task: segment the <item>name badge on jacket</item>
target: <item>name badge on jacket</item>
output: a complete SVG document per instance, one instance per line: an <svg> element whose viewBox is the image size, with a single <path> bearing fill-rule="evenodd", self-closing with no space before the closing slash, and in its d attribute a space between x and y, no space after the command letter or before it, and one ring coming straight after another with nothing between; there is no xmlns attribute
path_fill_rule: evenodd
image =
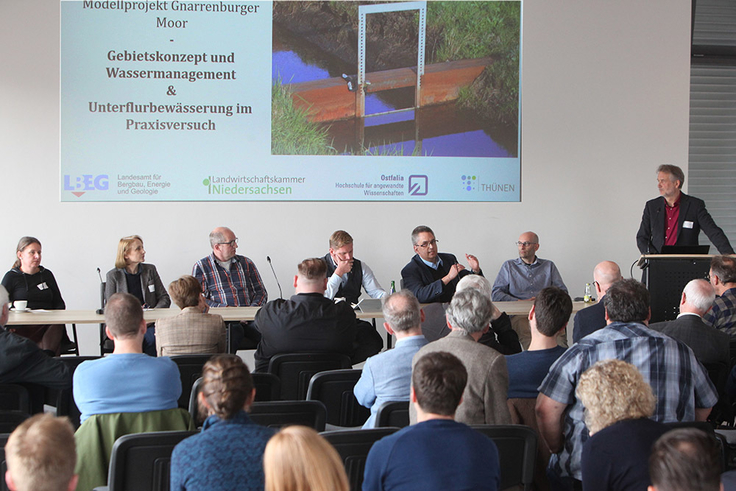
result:
<svg viewBox="0 0 736 491"><path fill-rule="evenodd" d="M154 291L155 293L155 285L148 285L149 292L153 293Z"/></svg>
<svg viewBox="0 0 736 491"><path fill-rule="evenodd" d="M43 282L37 285L37 286L39 290L44 290L48 289L46 282Z"/></svg>
<svg viewBox="0 0 736 491"><path fill-rule="evenodd" d="M693 229L694 225L694 222L692 221L684 221L683 224L683 228L689 229Z"/></svg>

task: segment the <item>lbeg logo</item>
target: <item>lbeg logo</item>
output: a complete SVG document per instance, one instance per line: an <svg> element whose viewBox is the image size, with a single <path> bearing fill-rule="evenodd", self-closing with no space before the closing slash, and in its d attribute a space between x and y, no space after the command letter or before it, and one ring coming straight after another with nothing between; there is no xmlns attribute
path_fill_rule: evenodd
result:
<svg viewBox="0 0 736 491"><path fill-rule="evenodd" d="M105 191L109 189L109 179L108 175L90 175L87 174L79 176L73 177L69 175L64 175L64 191L71 191L75 196L80 197L88 191L98 190Z"/></svg>

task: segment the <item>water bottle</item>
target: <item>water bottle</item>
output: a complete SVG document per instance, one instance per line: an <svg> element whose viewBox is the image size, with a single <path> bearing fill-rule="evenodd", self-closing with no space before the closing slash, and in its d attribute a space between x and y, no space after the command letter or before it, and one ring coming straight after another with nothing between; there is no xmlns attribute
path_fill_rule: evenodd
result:
<svg viewBox="0 0 736 491"><path fill-rule="evenodd" d="M584 302L588 303L593 301L592 292L592 287L591 283L586 283L584 298Z"/></svg>
<svg viewBox="0 0 736 491"><path fill-rule="evenodd" d="M392 280L391 282L390 289L390 294L392 294L396 292L395 283L396 282Z"/></svg>

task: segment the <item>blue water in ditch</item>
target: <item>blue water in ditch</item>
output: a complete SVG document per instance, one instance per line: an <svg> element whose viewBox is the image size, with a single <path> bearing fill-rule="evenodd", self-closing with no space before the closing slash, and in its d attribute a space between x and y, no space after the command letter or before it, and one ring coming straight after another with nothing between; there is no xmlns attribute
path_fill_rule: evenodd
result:
<svg viewBox="0 0 736 491"><path fill-rule="evenodd" d="M457 125L457 119L447 119L448 110L442 111L447 124L431 116L432 108L423 108L422 111L429 112L434 126L442 126L443 134L421 140L421 151L417 154L432 156L499 157L510 157L514 154L492 139L486 130L482 129L453 133L453 127L469 125ZM279 77L283 84L296 83L340 76L343 70L350 71L344 67L328 66L328 62L313 59L306 62L296 51L284 50L274 50L272 56L272 78L275 82ZM411 137L407 138L404 133L394 135L386 140L385 136L380 142L370 143L369 152L376 155L413 155L417 142ZM394 123L413 121L416 116L414 110L403 112L367 117L364 122L366 129ZM379 94L368 94L366 98L366 115L393 110L403 106L395 106L381 98ZM343 144L346 148L352 145L336 142L335 147L340 151ZM413 105L413 91L410 99L406 104ZM473 121L472 125L476 127L482 126Z"/></svg>

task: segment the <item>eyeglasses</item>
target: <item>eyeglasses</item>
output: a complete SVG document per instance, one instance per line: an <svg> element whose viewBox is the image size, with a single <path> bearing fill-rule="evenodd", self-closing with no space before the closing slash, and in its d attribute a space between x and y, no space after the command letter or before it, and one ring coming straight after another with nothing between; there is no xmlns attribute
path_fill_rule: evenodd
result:
<svg viewBox="0 0 736 491"><path fill-rule="evenodd" d="M430 245L435 246L437 245L439 241L436 239L432 239L432 240L421 244L417 244L417 247L424 248L426 248L430 246Z"/></svg>
<svg viewBox="0 0 736 491"><path fill-rule="evenodd" d="M221 245L228 245L232 247L236 246L238 243L239 239L237 238L234 239L228 242L223 242L217 244Z"/></svg>
<svg viewBox="0 0 736 491"><path fill-rule="evenodd" d="M527 246L538 244L533 242L529 242L523 241L525 242L517 241L515 244L518 246L529 247Z"/></svg>

